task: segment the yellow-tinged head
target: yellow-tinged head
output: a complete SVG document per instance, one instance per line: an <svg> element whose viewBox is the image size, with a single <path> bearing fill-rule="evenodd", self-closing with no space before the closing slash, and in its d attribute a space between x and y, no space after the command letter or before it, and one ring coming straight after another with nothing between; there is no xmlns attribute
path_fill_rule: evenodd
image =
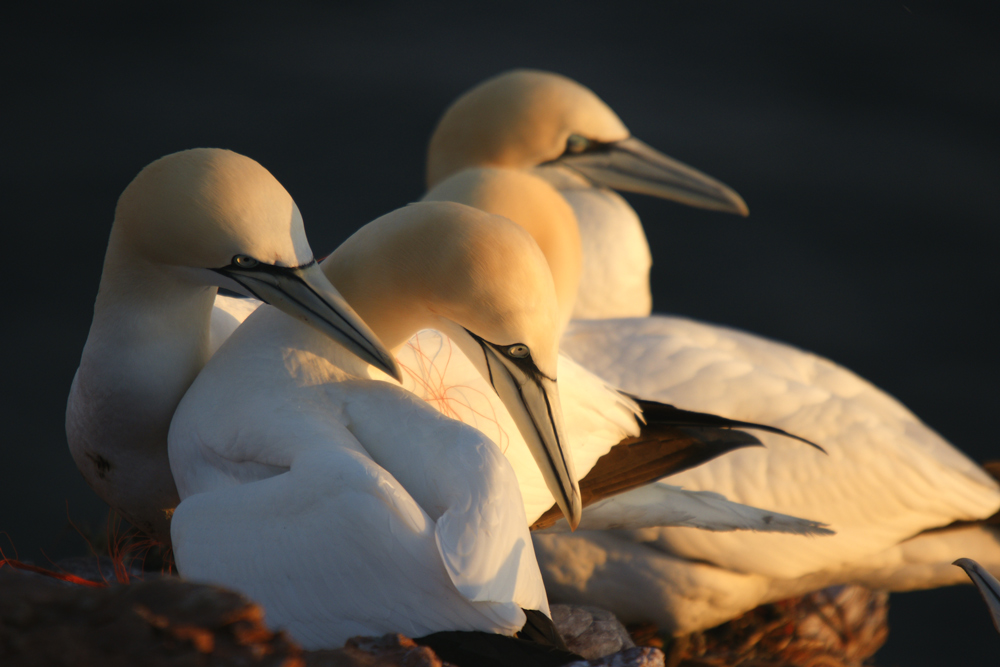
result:
<svg viewBox="0 0 1000 667"><path fill-rule="evenodd" d="M305 234L301 215L288 192L265 168L252 159L224 149L200 148L171 154L154 161L137 175L119 198L114 225L124 242L139 256L157 263L202 268L217 268L230 264L236 255L245 255L263 263L281 266L301 266L313 260Z"/></svg>
<svg viewBox="0 0 1000 667"><path fill-rule="evenodd" d="M607 143L627 138L631 134L618 117L600 98L587 88L561 75L537 70L519 69L499 74L478 85L458 98L443 115L432 136L428 150L427 183L429 188L456 171L471 166L526 168L559 158L566 151L568 138L574 134Z"/></svg>
<svg viewBox="0 0 1000 667"><path fill-rule="evenodd" d="M228 287L252 295L321 331L367 362L398 378L399 374L394 358L337 292L316 265L304 231L302 218L291 196L271 174L254 160L227 150L202 148L173 153L150 164L138 174L119 198L105 272L107 278L142 260L163 267L188 285ZM122 276L126 282L132 279L127 271Z"/></svg>
<svg viewBox="0 0 1000 667"><path fill-rule="evenodd" d="M352 306L390 347L398 346L422 328L435 328L449 335L489 381L515 420L549 487L573 527L578 522L582 506L569 452L565 449L556 379L560 318L555 288L544 256L528 232L508 219L454 202L421 202L393 211L361 228L322 263L325 274Z"/></svg>
<svg viewBox="0 0 1000 667"><path fill-rule="evenodd" d="M507 219L453 202L422 202L406 206L374 220L349 238L322 263L324 272L345 298L391 348L403 343L420 328L437 325L442 317L498 345L528 344L553 376L558 345L558 306L552 277L543 254L526 230Z"/></svg>
<svg viewBox="0 0 1000 667"><path fill-rule="evenodd" d="M508 219L515 222L530 234L546 258L553 279L560 311L561 329L568 323L573 310L582 268L582 251L579 227L573 210L557 190L545 180L527 171L495 168L472 168L457 172L434 187L424 196L423 201L450 201L465 204Z"/></svg>
<svg viewBox="0 0 1000 667"><path fill-rule="evenodd" d="M460 97L446 111L430 139L427 161L427 183L430 188L460 169L472 167L498 167L525 169L545 164L567 169L595 185L670 199L688 205L747 215L747 207L738 194L723 184L693 168L657 151L632 136L614 112L589 89L563 76L535 70L513 70L488 79Z"/></svg>

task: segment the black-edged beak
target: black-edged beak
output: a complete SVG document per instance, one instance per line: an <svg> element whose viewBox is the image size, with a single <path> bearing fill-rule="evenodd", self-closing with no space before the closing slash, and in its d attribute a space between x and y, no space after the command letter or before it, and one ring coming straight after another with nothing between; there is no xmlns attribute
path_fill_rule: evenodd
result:
<svg viewBox="0 0 1000 667"><path fill-rule="evenodd" d="M307 264L297 267L282 267L255 261L251 267L235 263L213 270L237 283L255 297L310 325L342 345L353 354L398 380L402 378L395 359L375 335L328 280L314 259Z"/></svg>
<svg viewBox="0 0 1000 667"><path fill-rule="evenodd" d="M575 144L576 151L568 149L561 157L547 164L563 165L581 174L593 183L613 189L644 194L672 200L691 206L733 213L743 216L748 215L748 209L742 198L728 186L685 164L661 153L633 136L623 140L608 143L589 141Z"/></svg>
<svg viewBox="0 0 1000 667"><path fill-rule="evenodd" d="M530 357L518 358L511 357L502 346L497 346L469 332L482 349L485 356L490 382L514 420L541 472L548 488L573 530L579 524L582 514L582 501L572 459L567 453L562 422L562 414L556 381L542 373Z"/></svg>
<svg viewBox="0 0 1000 667"><path fill-rule="evenodd" d="M989 609L995 627L1000 633L1000 582L976 561L969 558L960 558L952 563L963 569L976 587Z"/></svg>

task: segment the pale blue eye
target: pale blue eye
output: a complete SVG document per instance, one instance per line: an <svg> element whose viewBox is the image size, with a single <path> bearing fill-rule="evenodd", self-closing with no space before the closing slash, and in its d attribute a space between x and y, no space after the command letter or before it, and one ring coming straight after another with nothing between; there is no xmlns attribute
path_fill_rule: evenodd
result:
<svg viewBox="0 0 1000 667"><path fill-rule="evenodd" d="M586 150L589 146L591 142L586 138L577 134L572 134L567 138L566 152L577 154Z"/></svg>
<svg viewBox="0 0 1000 667"><path fill-rule="evenodd" d="M246 255L237 255L233 257L233 264L241 268L253 268L258 264L258 260Z"/></svg>
<svg viewBox="0 0 1000 667"><path fill-rule="evenodd" d="M527 346L522 344L516 344L508 348L507 352L509 356L516 358L524 358L528 356L529 350Z"/></svg>

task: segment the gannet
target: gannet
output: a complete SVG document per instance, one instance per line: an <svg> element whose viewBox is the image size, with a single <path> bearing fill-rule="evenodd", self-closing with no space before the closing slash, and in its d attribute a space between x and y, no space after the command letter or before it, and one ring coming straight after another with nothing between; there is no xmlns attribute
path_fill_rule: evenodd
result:
<svg viewBox="0 0 1000 667"><path fill-rule="evenodd" d="M213 308L220 285L253 296L314 327L366 361L395 376L396 362L322 274L306 241L301 214L292 199L270 173L253 160L223 149L195 149L168 155L146 166L125 189L117 204L92 324L68 398L66 426L70 451L83 476L98 495L136 527L167 543L169 513L179 501L167 459L167 430L176 405L220 341L244 315L235 299L219 298L222 303Z"/></svg>
<svg viewBox="0 0 1000 667"><path fill-rule="evenodd" d="M778 515L733 504L716 495L691 493L674 487L661 486L656 492L672 504L637 512L636 508L648 503L652 490L646 490L633 497L606 502L589 513L587 525L593 527L619 525L627 513L629 525L695 525L717 530L746 529L821 532L813 522L777 520ZM575 460L581 468L579 478L589 473L599 458L620 442L641 436L637 418L642 412L630 399L607 387L606 383L562 358L558 365L569 367L559 373L572 373L570 387L574 427L572 436ZM717 427L742 426L717 420L713 423L701 422L694 429L674 428L677 424L660 419L648 425L641 435L646 446L657 438L661 445L655 458L637 459L635 452L641 443L630 444L629 463L633 468L622 468L622 461L611 462L619 475L627 473L629 486L637 486L671 470L687 467L735 447L758 443L751 436L720 431ZM533 227L533 233L549 258L550 270L564 272L564 266L551 258L557 254L571 270L556 281L557 289L569 285L570 291L559 294L560 330L568 320L579 272L579 244L563 243L563 232L576 233L576 226L565 204L550 211L539 209L538 198L533 198L534 215L544 214L567 222L558 226L560 233L545 238L540 224ZM537 522L555 502L539 467L531 463L531 448L518 438L518 445L512 448L498 441L519 472L526 510L533 525L551 525L553 517L551 510L542 523ZM212 314L211 346L216 347L256 307L252 300L228 298L218 295ZM470 387L478 381L485 382L468 362L463 369L457 361L450 365L452 380ZM602 474L603 492L588 494L588 502L595 502L609 492L606 466L594 472ZM410 382L405 387L428 399L426 381L421 387ZM509 421L506 407L499 403L488 408ZM519 212L503 211L506 215L526 220ZM638 466L652 463L640 474L636 474ZM438 335L429 331L423 334L426 339ZM485 384L486 395L496 396ZM640 494L645 501L635 505ZM562 529L566 524L560 523L553 528ZM706 435L712 439L710 443L703 442ZM412 344L402 351L415 350ZM462 374L472 369L472 377ZM616 482L611 489L621 491ZM421 361L412 364L415 369Z"/></svg>
<svg viewBox="0 0 1000 667"><path fill-rule="evenodd" d="M649 287L650 250L638 216L625 200L610 188L653 195L690 205L745 215L748 209L738 194L724 184L652 148L633 136L614 112L589 89L565 77L547 72L523 69L506 72L489 79L460 96L444 113L431 136L427 157L426 181L429 190L451 175L468 167L495 167L533 171L558 189L576 215L582 241L583 265L574 312L574 318L644 317L651 312L652 299Z"/></svg>
<svg viewBox="0 0 1000 667"><path fill-rule="evenodd" d="M665 631L681 634L715 625L768 601L805 593L830 584L855 581L898 591L958 582L962 574L949 565L959 555L975 556L989 567L1000 567L998 540L993 531L975 526L923 534L924 530L990 516L1000 505L997 483L890 396L843 368L819 356L731 329L660 315L571 322L561 341L561 350L612 385L636 395L699 411L778 426L823 445L829 456L762 434L767 449L749 447L667 479L690 490L714 490L737 502L823 521L838 534L821 540L747 533L719 534L681 528L647 529L638 532L536 536L536 552L553 599L603 605L627 621L656 621ZM647 296L622 303L634 294L648 295L647 266L640 261L645 242L635 213L601 184L622 187L606 174L586 170L595 162L613 166L604 146L625 135L621 122L592 92L563 77L542 72L516 71L497 76L462 96L443 116L429 145L427 198L451 198L466 186L441 180L448 176L468 182L478 177L461 169L504 168L545 181L562 197L576 219L584 253L575 317L646 316L649 311ZM544 190L538 183L505 190L494 187L488 200L526 207L517 199ZM634 183L644 175L633 171L625 189L669 196ZM579 169L572 160L580 145L588 158ZM622 282L603 282L608 271L625 276ZM739 199L729 195L734 213L746 210ZM602 257L587 248L604 248ZM550 262L565 262L550 252Z"/></svg>
<svg viewBox="0 0 1000 667"><path fill-rule="evenodd" d="M178 406L169 435L170 462L182 501L172 517L172 537L177 568L184 577L228 585L265 604L270 625L285 628L307 647L336 646L350 636L400 632L414 636L455 628L513 634L525 623L523 608L549 612L514 472L494 443L473 428L446 418L302 323L262 308L249 317L213 356ZM571 461L560 448L562 429L556 381L557 313L549 269L531 237L514 224L459 204L414 204L377 219L359 230L322 263L323 271L388 346L400 346L418 329L434 326L460 344L509 407L530 445L543 451L540 463L556 470L548 475L573 525L580 501Z"/></svg>
<svg viewBox="0 0 1000 667"><path fill-rule="evenodd" d="M419 203L381 217L351 237L321 265L331 281L386 344L403 348L415 329L433 327L455 342L483 391L501 396L509 438L504 453L483 433L444 415L351 357L309 328L265 310L253 313L211 359L178 406L170 431L170 461L182 500L171 521L175 560L182 576L234 587L264 604L271 626L285 628L308 648L337 645L350 635L401 632L414 636L449 629L474 629L511 634L525 623L521 608L548 609L527 526L553 503L560 486L538 482L535 489L549 489L543 500L523 500L519 490L532 446L521 413L533 416L527 429L553 429L564 444L555 383L559 315L551 274L540 250L528 234L509 220L454 203ZM823 531L810 522L733 506L714 494L687 494L671 519L694 526L703 520L728 529L764 526L800 532ZM602 418L582 405L574 405L575 431L637 430L632 405L622 396L619 413ZM537 425L539 396L530 385L539 375L553 379L542 387L552 412L550 423ZM615 508L598 506L594 521L605 526L634 510L626 505ZM569 460L566 473L573 474L573 464L595 456L588 451ZM564 379L595 381L581 369Z"/></svg>
<svg viewBox="0 0 1000 667"><path fill-rule="evenodd" d="M581 250L575 216L558 191L545 180L532 173L512 169L484 168L463 170L450 177L426 194L424 201L454 201L515 221L535 239L551 270L558 303L560 332L564 329L573 310L581 266ZM641 436L637 421L646 421L645 438L653 428L685 416L667 406L640 400L637 404L564 356L560 356L560 372L574 374L562 394L564 408L576 411L570 423L591 425L572 434L569 440L581 475L589 473L599 459L625 438ZM403 359L404 387L487 432L512 460L517 458L517 448L507 448L503 441L505 411L476 380L461 350L450 351L447 357L435 353L432 358L423 350L440 349L446 344L426 331L408 344L409 356ZM635 508L646 506L648 525L676 525L673 521L654 522L674 509L651 505L659 492L663 501L679 501L676 487L661 486L657 493L648 488L635 493L629 498L603 502L604 509L632 507L628 521L624 516L609 520L609 525L641 527ZM543 510L553 504L529 466L515 464L529 517L534 523L539 498L546 502ZM636 487L708 459L704 456L669 469L650 469L637 476L638 467L653 461L637 462L628 475ZM448 406L435 399L435 392L448 392L459 386L463 399ZM730 423L715 417L715 423L703 422L704 426L762 427L744 422ZM592 510L584 528L595 527L597 512ZM595 474L607 475L607 464L604 470L594 470Z"/></svg>
<svg viewBox="0 0 1000 667"><path fill-rule="evenodd" d="M740 431L731 431L710 415L703 425L676 426L683 413L645 402L647 411L562 354L557 362L566 437L585 504L579 529L587 530L670 525L689 526L709 530L760 530L822 536L831 533L816 522L765 511L728 501L723 495L705 491L690 491L667 483L649 484L676 469L685 469L740 447L758 444L757 438ZM394 352L405 376L401 385L444 415L466 423L484 433L500 448L516 472L526 516L534 531L564 532L568 529L511 416L469 358L440 331L423 330ZM656 413L660 407L668 409L664 416Z"/></svg>

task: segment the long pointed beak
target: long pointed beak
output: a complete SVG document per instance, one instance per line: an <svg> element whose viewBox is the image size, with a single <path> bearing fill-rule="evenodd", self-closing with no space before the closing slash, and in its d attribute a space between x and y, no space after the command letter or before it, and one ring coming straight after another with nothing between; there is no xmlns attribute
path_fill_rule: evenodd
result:
<svg viewBox="0 0 1000 667"><path fill-rule="evenodd" d="M748 209L741 196L724 184L699 171L656 150L634 137L618 141L601 144L577 154L568 153L554 161L578 172L594 183L613 189L639 193L672 200L691 206L733 213L743 216L748 216Z"/></svg>
<svg viewBox="0 0 1000 667"><path fill-rule="evenodd" d="M566 451L561 408L556 381L542 374L530 359L518 360L509 359L488 342L473 335L484 351L492 385L514 420L541 472L548 488L572 529L579 524L582 514L582 501L572 459Z"/></svg>
<svg viewBox="0 0 1000 667"><path fill-rule="evenodd" d="M257 298L308 324L339 343L356 356L398 380L402 378L397 363L392 355L329 281L316 262L312 262L299 267L282 267L261 263L249 268L232 265L213 270L235 281Z"/></svg>
<svg viewBox="0 0 1000 667"><path fill-rule="evenodd" d="M987 571L975 560L967 558L961 558L952 563L964 570L978 590L987 605L996 629L1000 632L1000 582Z"/></svg>

